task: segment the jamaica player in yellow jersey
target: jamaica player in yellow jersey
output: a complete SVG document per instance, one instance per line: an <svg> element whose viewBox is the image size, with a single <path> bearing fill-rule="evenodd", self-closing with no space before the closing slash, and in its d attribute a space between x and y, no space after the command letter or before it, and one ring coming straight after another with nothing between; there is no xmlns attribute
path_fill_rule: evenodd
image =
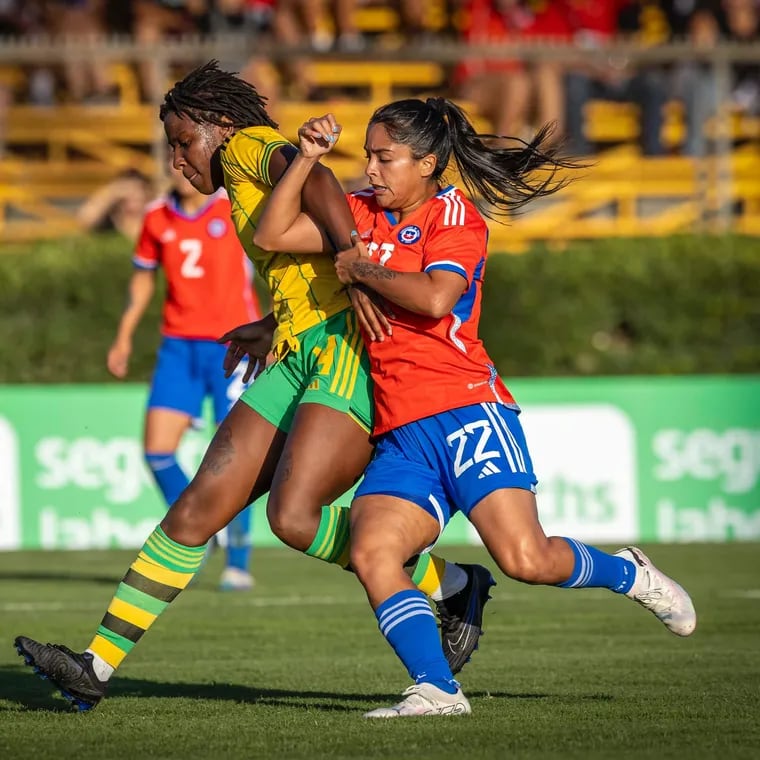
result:
<svg viewBox="0 0 760 760"><path fill-rule="evenodd" d="M226 362L228 370L247 354L249 376L272 349L276 359L233 407L212 440L197 474L150 536L122 580L88 649L80 654L62 645L43 644L22 635L15 639L17 650L41 674L50 679L79 710L91 709L104 697L108 679L152 623L189 583L200 564L208 541L252 500L268 492L267 513L273 532L290 546L309 555L346 567L348 558L349 522L346 509L330 506L359 479L372 454L372 412L368 365L358 324L359 318L375 325L375 338L383 340L380 318L368 302L357 301L356 313L335 274L330 253L352 247L353 218L340 185L328 169L317 165L303 187L304 208L325 222L324 251L316 254L266 253L253 245L253 230L273 187L297 152L278 132L255 88L212 62L193 71L168 92L160 111L176 168L202 193L210 194L223 185L227 188L239 237L271 292L274 312L261 321L234 330L221 339L231 343ZM437 603L444 648L453 672L459 671L476 647L491 578L487 569L476 565L454 565L430 554L411 559L408 568L414 582Z"/></svg>
<svg viewBox="0 0 760 760"><path fill-rule="evenodd" d="M325 255L266 252L254 245L253 239L257 221L271 192L271 176L277 177L279 164L293 156L296 150L272 126L253 126L236 132L221 144L219 156L224 175L224 182L231 201L233 218L239 237L252 261L267 284L273 300L273 312L277 325L274 337L275 356L281 357L291 349L298 350L300 341L296 336L349 307L346 291L335 276L332 259ZM344 220L353 225L351 217ZM349 239L346 247L352 247Z"/></svg>

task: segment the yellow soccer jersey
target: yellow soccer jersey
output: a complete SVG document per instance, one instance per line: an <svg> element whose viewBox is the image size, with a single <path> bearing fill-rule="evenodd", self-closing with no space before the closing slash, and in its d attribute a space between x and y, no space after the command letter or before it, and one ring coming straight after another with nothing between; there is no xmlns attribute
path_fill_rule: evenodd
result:
<svg viewBox="0 0 760 760"><path fill-rule="evenodd" d="M321 254L296 254L264 251L253 244L253 236L257 222L271 193L272 184L269 178L269 159L276 149L290 143L271 127L249 127L236 133L221 147L221 159L225 184L231 203L233 220L240 240L260 276L267 282L273 301L273 310L278 326L274 335L273 350L278 359L290 349L297 351L300 345L296 335L350 306L349 300L335 273L333 263L329 256Z"/></svg>

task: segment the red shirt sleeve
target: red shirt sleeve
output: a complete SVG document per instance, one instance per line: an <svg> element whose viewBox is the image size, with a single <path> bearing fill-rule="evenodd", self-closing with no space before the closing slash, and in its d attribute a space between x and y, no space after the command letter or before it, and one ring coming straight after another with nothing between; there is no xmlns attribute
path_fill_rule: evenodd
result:
<svg viewBox="0 0 760 760"><path fill-rule="evenodd" d="M135 267L141 269L147 269L151 270L156 269L160 266L160 255L161 245L159 237L156 231L154 231L153 217L150 213L145 216L132 260Z"/></svg>
<svg viewBox="0 0 760 760"><path fill-rule="evenodd" d="M486 256L487 248L487 226L482 218L471 204L462 206L461 223L453 224L444 224L440 218L431 226L426 240L422 261L422 270L426 272L437 269L455 272L463 276L469 286L476 275L479 280L482 276L482 263Z"/></svg>

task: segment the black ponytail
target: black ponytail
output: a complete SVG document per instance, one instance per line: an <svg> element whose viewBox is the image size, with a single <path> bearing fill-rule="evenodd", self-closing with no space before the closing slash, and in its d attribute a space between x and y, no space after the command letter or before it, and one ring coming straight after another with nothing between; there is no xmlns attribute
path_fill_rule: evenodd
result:
<svg viewBox="0 0 760 760"><path fill-rule="evenodd" d="M437 165L432 179L440 179L453 156L466 189L473 198L485 201L481 211L489 218L510 216L532 200L550 195L566 185L571 179L557 177L558 170L580 168L577 163L559 157L557 148L549 145L553 128L551 124L542 127L530 142L491 134L478 134L462 109L450 100L438 97L426 100L408 99L394 102L377 109L368 124L382 123L394 142L408 145L415 160L430 154L436 155ZM520 143L519 147L502 147L505 138Z"/></svg>

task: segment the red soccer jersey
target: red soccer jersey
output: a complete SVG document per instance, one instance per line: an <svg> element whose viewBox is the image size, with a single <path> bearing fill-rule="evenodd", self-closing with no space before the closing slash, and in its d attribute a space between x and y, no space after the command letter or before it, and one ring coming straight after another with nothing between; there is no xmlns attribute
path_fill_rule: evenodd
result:
<svg viewBox="0 0 760 760"><path fill-rule="evenodd" d="M230 203L224 190L219 190L196 214L189 216L182 212L171 195L157 200L148 206L133 259L134 266L144 269L163 267L168 285L163 310L161 332L166 336L202 339L216 339L234 326L261 318L260 308L251 284L252 267L238 239L230 217Z"/></svg>
<svg viewBox="0 0 760 760"><path fill-rule="evenodd" d="M390 269L403 272L425 272L441 269L461 274L466 280L463 294L450 313L439 319L427 317L391 304L389 318L394 334L381 342L366 341L374 387L376 435L446 410L487 401L501 401L517 408L513 398L501 380L478 335L488 231L484 220L473 204L455 187L449 186L416 210L400 224L378 205L371 189L348 195L359 234L367 245L372 259Z"/></svg>

